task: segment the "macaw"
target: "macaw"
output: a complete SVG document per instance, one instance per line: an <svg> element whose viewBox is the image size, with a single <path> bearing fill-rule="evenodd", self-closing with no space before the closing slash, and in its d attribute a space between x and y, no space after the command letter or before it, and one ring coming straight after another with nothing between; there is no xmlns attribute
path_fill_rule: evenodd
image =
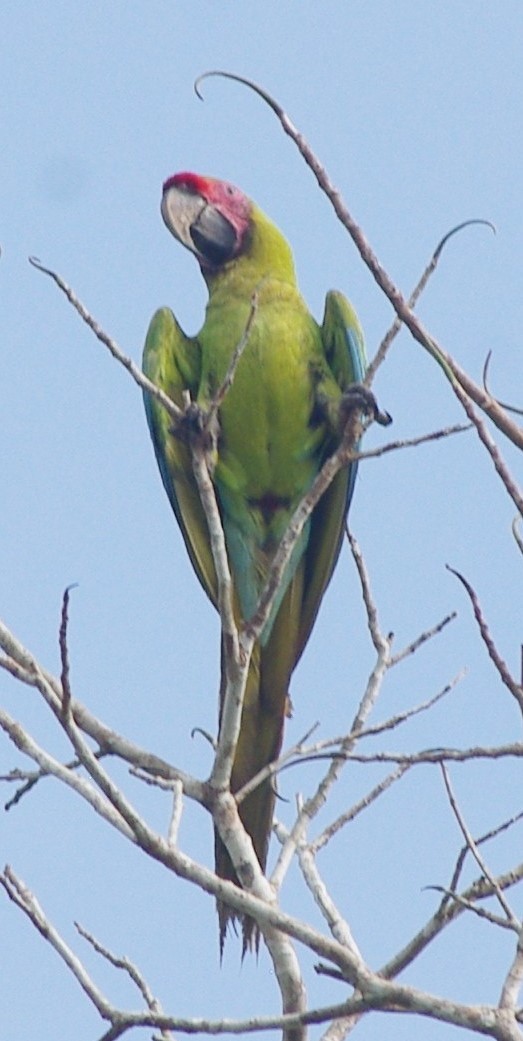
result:
<svg viewBox="0 0 523 1041"><path fill-rule="evenodd" d="M291 249L279 229L244 193L230 183L184 171L169 178L164 185L160 212L168 229L197 258L209 295L203 327L196 336L186 336L169 308L158 309L150 324L144 350L143 372L181 407L189 397L205 411L224 381L233 353L246 329L254 290L257 300L248 340L218 414L219 427L213 476L233 581L235 610L238 624L252 617L275 553L297 505L306 494L323 463L339 444L343 431L343 402L351 385L364 379L366 360L362 330L352 306L339 292L328 292L322 326L315 322L298 290ZM291 676L308 640L324 594L337 560L356 474L355 462L339 472L311 515L294 550L271 613L253 653L248 676L240 730L231 779L231 791L237 791L280 753ZM194 479L188 443L173 432L171 418L157 401L145 392L145 409L160 473L196 575L212 603L217 607L217 582L205 516ZM273 780L267 780L240 803L239 811L261 866L265 869L275 796ZM221 877L237 881L228 852L215 836L216 870ZM243 920L244 949L258 939L253 921ZM232 911L219 905L221 947Z"/></svg>

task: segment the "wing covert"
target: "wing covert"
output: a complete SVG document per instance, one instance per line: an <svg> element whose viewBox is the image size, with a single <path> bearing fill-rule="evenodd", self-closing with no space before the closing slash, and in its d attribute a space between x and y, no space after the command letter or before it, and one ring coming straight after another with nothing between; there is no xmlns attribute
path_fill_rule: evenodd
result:
<svg viewBox="0 0 523 1041"><path fill-rule="evenodd" d="M165 489L181 530L193 567L207 595L216 604L216 577L209 540L207 524L194 478L189 449L181 439L171 434L171 419L161 404L145 392L144 397L145 411L157 461ZM183 392L187 390L196 398L201 367L198 341L185 335L169 308L162 308L155 313L148 329L143 356L143 371L148 378L168 394L177 405L183 406Z"/></svg>
<svg viewBox="0 0 523 1041"><path fill-rule="evenodd" d="M314 624L323 595L332 575L341 548L346 518L355 483L357 467L355 463L340 471L318 504L311 518L311 529L306 554L303 604L301 620L298 658L304 649ZM330 291L326 297L324 317L321 329L325 358L340 390L344 392L350 384L363 380L367 364L363 333L357 315L349 302L340 292Z"/></svg>

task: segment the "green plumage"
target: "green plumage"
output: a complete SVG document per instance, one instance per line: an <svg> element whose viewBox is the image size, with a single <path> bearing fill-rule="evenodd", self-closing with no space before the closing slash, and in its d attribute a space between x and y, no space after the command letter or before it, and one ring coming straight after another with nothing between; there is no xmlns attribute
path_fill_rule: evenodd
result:
<svg viewBox="0 0 523 1041"><path fill-rule="evenodd" d="M198 255L210 294L203 328L195 338L185 336L169 309L158 310L150 324L144 352L144 373L181 405L184 390L205 410L225 377L232 355L245 330L254 289L257 293L257 304L249 338L220 411L217 459L214 476L234 585L238 621L252 616L275 552L294 511L339 439L339 408L344 390L364 376L365 360L362 333L352 308L339 293L328 293L322 328L311 317L297 288L291 252L281 233L248 199L248 227L233 257L212 266L176 223L172 231ZM274 608L251 663L231 785L234 792L280 753L290 677L309 637L323 595L338 556L356 467L340 472L314 512L297 545ZM188 447L170 432L171 421L162 406L145 395L147 417L162 478L196 573L208 597L216 606L217 586L205 518L194 481ZM241 803L240 813L261 864L265 868L274 801L272 785L266 782ZM228 854L217 837L216 864L221 877L235 878ZM212 201L212 188L222 182L198 179L199 196ZM219 908L222 941L230 911ZM248 945L253 935L252 922L244 922L244 941ZM211 208L230 219L222 200ZM180 190L174 177L176 207ZM204 195L202 185L209 186L209 196Z"/></svg>

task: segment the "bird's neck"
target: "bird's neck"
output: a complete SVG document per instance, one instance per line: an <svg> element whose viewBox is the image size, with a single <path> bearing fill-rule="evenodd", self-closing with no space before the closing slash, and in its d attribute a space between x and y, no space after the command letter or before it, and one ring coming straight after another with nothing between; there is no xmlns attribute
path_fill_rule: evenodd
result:
<svg viewBox="0 0 523 1041"><path fill-rule="evenodd" d="M261 288L264 282L275 280L296 288L296 277L292 253L288 243L279 230L257 207L253 205L252 218L241 255L217 270L202 270L209 292L213 297L217 295L240 292L243 296L250 295Z"/></svg>

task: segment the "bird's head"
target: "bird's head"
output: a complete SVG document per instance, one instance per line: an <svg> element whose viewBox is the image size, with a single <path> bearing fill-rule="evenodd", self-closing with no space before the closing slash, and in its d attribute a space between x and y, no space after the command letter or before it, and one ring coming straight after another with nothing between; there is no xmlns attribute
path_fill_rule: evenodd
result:
<svg viewBox="0 0 523 1041"><path fill-rule="evenodd" d="M238 188L226 182L189 172L182 172L169 177L163 185L161 212L166 226L177 239L197 257L203 272L217 271L225 264L240 255L246 247L249 234L252 203Z"/></svg>

